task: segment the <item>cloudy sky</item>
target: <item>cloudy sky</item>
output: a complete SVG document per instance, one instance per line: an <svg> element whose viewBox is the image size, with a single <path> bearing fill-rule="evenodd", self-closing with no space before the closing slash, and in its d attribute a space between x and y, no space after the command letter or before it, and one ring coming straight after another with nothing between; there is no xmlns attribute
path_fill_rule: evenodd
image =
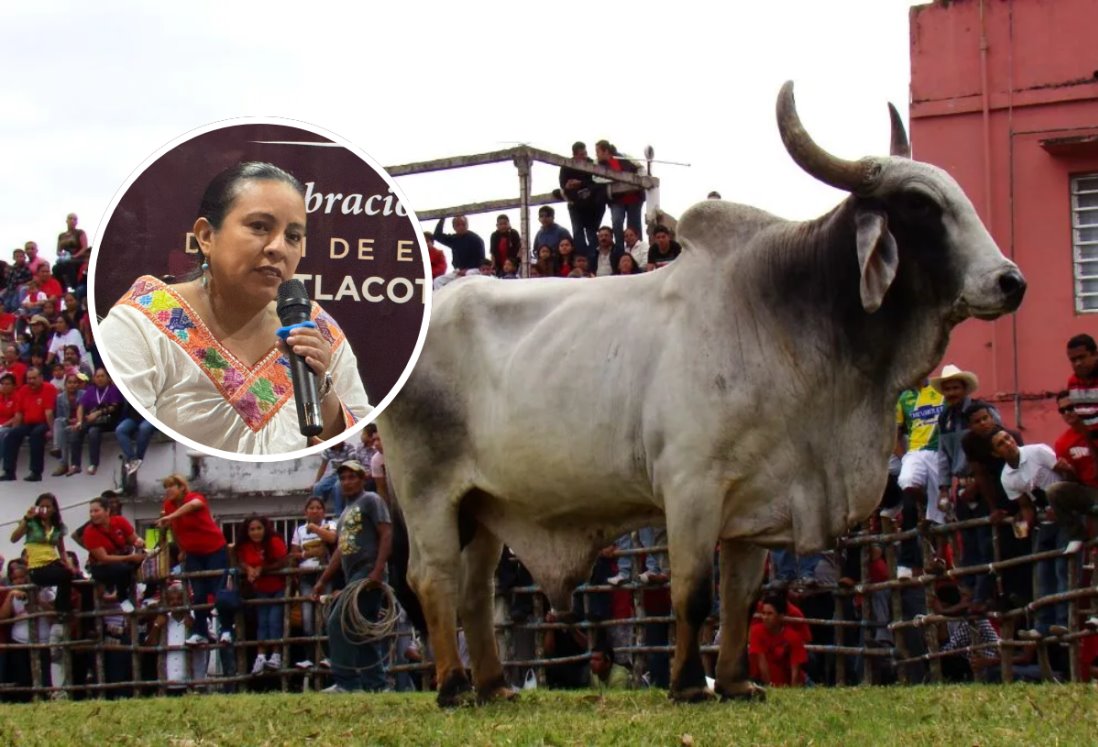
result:
<svg viewBox="0 0 1098 747"><path fill-rule="evenodd" d="M833 206L842 196L801 173L783 152L774 122L774 99L783 80L794 79L801 116L817 141L845 158L888 152L888 99L908 110L910 0L791 0L781 3L630 2L476 3L342 3L217 2L182 3L84 2L11 3L0 5L0 161L5 182L0 217L3 254L33 238L50 258L66 214L73 210L93 238L115 193L133 170L163 144L198 126L236 116L277 116L312 123L350 140L385 165L500 149L522 142L566 155L572 140L610 139L624 153L639 155L651 144L658 158L691 165L656 164L663 208L676 215L711 190L792 218L812 217ZM503 165L400 179L412 210L517 195L515 169ZM535 193L555 187L556 169L544 165L534 170ZM491 216L473 220L473 228L487 235L493 222Z"/></svg>

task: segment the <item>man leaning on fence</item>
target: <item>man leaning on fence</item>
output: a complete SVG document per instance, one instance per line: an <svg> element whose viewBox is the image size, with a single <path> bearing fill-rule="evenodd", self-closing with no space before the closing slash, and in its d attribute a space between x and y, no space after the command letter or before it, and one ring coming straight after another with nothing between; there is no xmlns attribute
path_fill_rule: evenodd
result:
<svg viewBox="0 0 1098 747"><path fill-rule="evenodd" d="M341 490L348 506L337 525L338 544L330 562L314 588L323 589L337 571L343 570L348 585L335 598L328 613L327 624L332 672L334 684L323 692L382 691L386 686L383 656L383 641L374 638L375 633L355 629L355 624L376 623L380 615L387 564L391 550L392 526L389 510L381 497L363 489L368 473L359 462L352 460L339 465L338 472ZM358 615L346 608L347 604L356 604Z"/></svg>

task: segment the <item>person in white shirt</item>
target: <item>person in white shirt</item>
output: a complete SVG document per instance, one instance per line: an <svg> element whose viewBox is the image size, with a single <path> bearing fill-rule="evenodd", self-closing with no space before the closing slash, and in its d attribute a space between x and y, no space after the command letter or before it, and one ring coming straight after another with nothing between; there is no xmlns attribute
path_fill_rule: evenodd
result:
<svg viewBox="0 0 1098 747"><path fill-rule="evenodd" d="M1035 553L1056 550L1064 551L1067 543L1048 503L1045 492L1050 486L1068 479L1069 475L1060 473L1062 468L1052 448L1045 444L1019 446L1007 430L998 427L990 436L992 453L1006 462L1001 475L1001 482L1008 499L1021 503L1021 510L1015 522L1015 534L1021 538L1034 526L1033 549ZM1050 635L1063 635L1068 633L1068 608L1065 603L1037 607L1035 628L1019 631L1019 637L1033 639ZM1067 590L1068 580L1066 557L1039 561L1037 565L1036 596L1041 597ZM1066 554L1076 551L1072 548Z"/></svg>
<svg viewBox="0 0 1098 747"><path fill-rule="evenodd" d="M300 596L311 597L314 591L314 585L320 572L330 559L330 548L335 545L337 538L336 525L334 521L325 518L325 502L320 498L312 495L305 504L306 522L296 528L291 539L290 554L302 572L298 577L300 585ZM302 628L306 636L314 636L315 626L314 605L308 600L302 603ZM321 589L319 593L325 593L327 589Z"/></svg>

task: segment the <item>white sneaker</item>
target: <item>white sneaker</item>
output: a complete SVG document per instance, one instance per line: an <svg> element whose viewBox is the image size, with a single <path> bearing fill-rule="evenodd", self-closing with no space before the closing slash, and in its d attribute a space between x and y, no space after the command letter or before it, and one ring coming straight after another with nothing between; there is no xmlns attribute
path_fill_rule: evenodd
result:
<svg viewBox="0 0 1098 747"><path fill-rule="evenodd" d="M262 654L258 654L253 664L251 671L251 675L257 675L263 672L266 666L266 657Z"/></svg>
<svg viewBox="0 0 1098 747"><path fill-rule="evenodd" d="M607 579L607 584L614 586L618 586L624 582L628 581L628 575L619 573Z"/></svg>
<svg viewBox="0 0 1098 747"><path fill-rule="evenodd" d="M1078 540L1071 540L1066 546L1063 552L1063 555L1068 556L1072 555L1082 550L1083 542Z"/></svg>
<svg viewBox="0 0 1098 747"><path fill-rule="evenodd" d="M131 475L135 474L139 469L142 463L142 459L135 459L128 463L127 468L127 473Z"/></svg>
<svg viewBox="0 0 1098 747"><path fill-rule="evenodd" d="M134 612L135 608L131 601L127 599L123 601L120 605L120 609L126 614L131 614Z"/></svg>
<svg viewBox="0 0 1098 747"><path fill-rule="evenodd" d="M1098 629L1098 616L1092 615L1083 621L1083 626L1089 629Z"/></svg>
<svg viewBox="0 0 1098 747"><path fill-rule="evenodd" d="M311 660L306 659L301 661L296 662L294 666L297 668L305 670L312 668L314 665Z"/></svg>
<svg viewBox="0 0 1098 747"><path fill-rule="evenodd" d="M269 657L265 663L266 668L274 670L280 670L282 666L282 659L280 653L274 653Z"/></svg>
<svg viewBox="0 0 1098 747"><path fill-rule="evenodd" d="M229 644L233 643L233 637L231 631L223 631L220 635L219 642L223 644Z"/></svg>
<svg viewBox="0 0 1098 747"><path fill-rule="evenodd" d="M325 657L320 661L319 666L322 668L330 668L331 663L329 658Z"/></svg>
<svg viewBox="0 0 1098 747"><path fill-rule="evenodd" d="M1025 629L1017 632L1016 637L1023 640L1040 640L1044 636L1036 629Z"/></svg>
<svg viewBox="0 0 1098 747"><path fill-rule="evenodd" d="M911 568L906 566L897 566L897 571L896 575L897 579L911 579L913 576L913 572Z"/></svg>
<svg viewBox="0 0 1098 747"><path fill-rule="evenodd" d="M188 637L185 642L187 646L194 646L203 645L208 642L207 638L199 634L195 633Z"/></svg>
<svg viewBox="0 0 1098 747"><path fill-rule="evenodd" d="M348 693L352 692L344 688L337 684L334 684L330 686L319 691L322 693L331 694L339 694Z"/></svg>

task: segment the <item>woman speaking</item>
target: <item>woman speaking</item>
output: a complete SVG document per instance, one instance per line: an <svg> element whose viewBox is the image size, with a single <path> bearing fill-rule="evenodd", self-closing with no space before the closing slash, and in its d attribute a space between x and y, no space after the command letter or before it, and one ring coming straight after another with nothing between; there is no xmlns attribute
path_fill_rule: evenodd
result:
<svg viewBox="0 0 1098 747"><path fill-rule="evenodd" d="M304 190L298 179L271 163L247 162L219 173L206 188L193 229L201 254L201 266L194 276L170 286L151 276L140 277L100 324L99 334L119 384L158 421L182 435L213 448L244 454L275 454L298 450L310 444L300 432L288 349L300 357L317 377L323 428L318 440L329 440L366 415L370 409L354 355L338 324L314 302L311 308L311 324L295 325L283 343L276 333L282 326L276 308L279 285L293 277L303 252L306 218Z"/></svg>

